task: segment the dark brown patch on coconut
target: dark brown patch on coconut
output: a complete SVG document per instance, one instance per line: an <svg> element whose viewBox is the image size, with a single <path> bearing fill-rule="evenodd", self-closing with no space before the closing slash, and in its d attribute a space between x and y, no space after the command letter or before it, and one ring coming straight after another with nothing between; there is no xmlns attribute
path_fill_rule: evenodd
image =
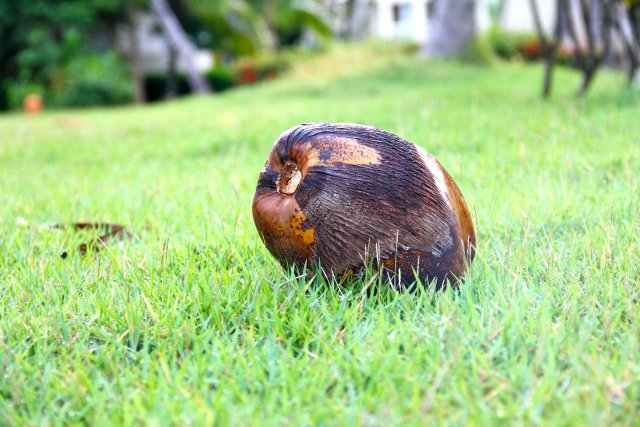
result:
<svg viewBox="0 0 640 427"><path fill-rule="evenodd" d="M466 267L461 229L475 238L464 200L453 207L451 199L462 198L457 187L448 194L444 194L437 181L412 144L390 133L366 126L327 123L301 125L286 132L278 139L260 177L253 206L254 220L267 248L283 265L320 263L325 272L340 277L350 271L358 271L372 259L383 260L400 259L400 269L392 270L413 281L411 269L415 267L424 284L434 279L441 284L448 278L462 276ZM468 218L470 224L460 224L458 220Z"/></svg>
<svg viewBox="0 0 640 427"><path fill-rule="evenodd" d="M436 251L432 252L418 249L399 250L394 256L380 260L380 264L389 281L399 288L413 289L417 276L424 286L435 285L436 290L441 290L449 281L457 288L458 278L464 274L466 267L462 243L458 240L458 244L449 247L445 252ZM450 234L455 235L456 231L453 227Z"/></svg>

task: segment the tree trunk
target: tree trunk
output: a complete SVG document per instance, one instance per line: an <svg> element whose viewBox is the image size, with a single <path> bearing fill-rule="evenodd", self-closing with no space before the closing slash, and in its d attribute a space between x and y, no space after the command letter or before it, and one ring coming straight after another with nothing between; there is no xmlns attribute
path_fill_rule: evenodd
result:
<svg viewBox="0 0 640 427"><path fill-rule="evenodd" d="M622 41L626 51L628 59L628 82L630 85L634 83L637 71L640 67L640 46L636 43L633 31L633 22L631 22L629 14L625 10L624 5L617 5L615 12L616 17L613 21L614 29L618 32L619 36Z"/></svg>
<svg viewBox="0 0 640 427"><path fill-rule="evenodd" d="M277 23L276 23L278 12L278 5L276 0L263 0L262 14L263 18L269 33L270 40L263 40L263 42L266 42L266 49L270 51L274 51L278 49L279 43L277 27Z"/></svg>
<svg viewBox="0 0 640 427"><path fill-rule="evenodd" d="M177 53L175 49L169 44L168 48L169 56L169 66L167 71L166 90L166 98L171 99L176 98L178 94L178 85L177 62Z"/></svg>
<svg viewBox="0 0 640 427"><path fill-rule="evenodd" d="M196 66L195 55L195 47L189 40L175 15L171 10L166 0L151 0L151 6L152 10L159 18L163 29L170 43L184 63L187 68L187 78L193 92L199 94L205 94L211 92L209 85L205 78L201 75Z"/></svg>
<svg viewBox="0 0 640 427"><path fill-rule="evenodd" d="M629 18L636 43L640 46L640 3L632 5L633 6L629 7L628 12Z"/></svg>
<svg viewBox="0 0 640 427"><path fill-rule="evenodd" d="M476 33L475 10L475 0L433 0L435 1L433 18L425 51L429 56L436 57L449 57L458 55L461 51L474 37Z"/></svg>
<svg viewBox="0 0 640 427"><path fill-rule="evenodd" d="M536 0L529 0L529 3L536 31L542 49L542 53L545 61L542 95L544 99L549 97L551 90L554 62L555 64L555 52L561 37L562 29L562 13L565 0L556 0L556 12L553 38L548 40L543 29Z"/></svg>
<svg viewBox="0 0 640 427"><path fill-rule="evenodd" d="M344 26L342 32L343 37L348 38L352 38L354 35L354 13L356 5L355 4L356 0L347 0L345 4L345 9Z"/></svg>
<svg viewBox="0 0 640 427"><path fill-rule="evenodd" d="M133 80L134 98L134 102L137 104L142 104L146 102L146 97L144 81L144 73L142 65L142 59L140 50L138 17L135 11L131 10L127 12L129 24L128 26L129 44L129 51L127 57L132 75Z"/></svg>

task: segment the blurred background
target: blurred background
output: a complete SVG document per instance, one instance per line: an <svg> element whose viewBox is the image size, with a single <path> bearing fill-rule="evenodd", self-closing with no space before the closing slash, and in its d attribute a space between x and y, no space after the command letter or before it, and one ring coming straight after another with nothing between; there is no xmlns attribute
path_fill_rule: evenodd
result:
<svg viewBox="0 0 640 427"><path fill-rule="evenodd" d="M323 51L332 41L361 41L373 38L397 41L399 49L426 56L456 56L472 62L488 62L496 58L518 61L544 60L574 67L585 75L580 91L585 92L595 71L602 65L626 70L632 84L640 58L640 0L314 0L5 0L0 3L0 111L23 108L36 111L44 105L53 108L154 102L187 94L218 92L278 77L301 52Z"/></svg>

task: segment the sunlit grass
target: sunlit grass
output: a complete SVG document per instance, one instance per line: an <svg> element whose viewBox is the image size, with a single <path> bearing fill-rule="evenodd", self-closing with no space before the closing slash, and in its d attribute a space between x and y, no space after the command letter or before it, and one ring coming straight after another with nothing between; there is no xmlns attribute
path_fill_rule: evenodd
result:
<svg viewBox="0 0 640 427"><path fill-rule="evenodd" d="M408 423L586 425L637 424L640 416L640 251L638 233L640 229L640 95L625 91L623 76L603 73L586 99L573 98L578 77L561 69L551 102L538 100L541 68L514 64L480 68L390 56L388 49L349 55L343 50L324 59L335 67L300 65L289 78L204 99L194 98L151 107L47 113L37 117L0 116L0 425L111 424L403 424ZM275 138L288 127L308 121L350 121L384 128L426 148L439 159L458 183L477 220L478 254L466 284L457 292L404 294L386 291L366 292L370 277L345 289L284 273L262 245L253 226L250 207L257 177ZM83 220L124 223L136 237L82 257L75 248L88 237L71 231L42 228L42 224ZM330 72L332 68L349 67L350 56L359 63L350 71ZM314 81L313 70L325 77Z"/></svg>

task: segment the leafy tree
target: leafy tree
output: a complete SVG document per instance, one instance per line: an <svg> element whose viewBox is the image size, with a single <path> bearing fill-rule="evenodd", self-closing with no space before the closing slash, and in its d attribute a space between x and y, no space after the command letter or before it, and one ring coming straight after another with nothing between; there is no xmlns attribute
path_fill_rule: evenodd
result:
<svg viewBox="0 0 640 427"><path fill-rule="evenodd" d="M191 57L194 42L207 47L242 55L273 51L281 46L296 43L305 29L309 28L322 35L330 34L329 25L325 22L319 0L39 0L0 0L0 110L18 103L27 91L47 91L46 95L65 94L57 99L66 104L70 103L68 87L72 74L83 79L76 87L98 86L96 96L83 98L79 103L85 103L89 99L103 99L105 94L116 93L118 101L123 99L121 60L116 54L100 59L105 50L113 49L117 24L128 23L130 48L126 57L128 73L131 77L128 89L139 103L144 101L144 79L139 45L136 34L138 11L153 11L160 17L172 51L187 60ZM104 85L82 71L81 64L97 64L101 61L111 72L102 76L107 79L111 76L118 87L116 91L105 90ZM206 89L206 85L191 66L190 78L193 88ZM106 38L100 47L92 46L92 41ZM200 34L208 35L209 41L203 41ZM98 69L92 65L87 69ZM188 37L186 33L197 36Z"/></svg>
<svg viewBox="0 0 640 427"><path fill-rule="evenodd" d="M212 36L211 47L241 55L262 52L271 52L282 46L295 44L299 41L304 30L309 29L324 37L330 35L331 29L325 18L323 9L319 1L309 0L222 0L214 2L206 0L184 0L189 11L191 22L186 26L193 31L205 30Z"/></svg>
<svg viewBox="0 0 640 427"><path fill-rule="evenodd" d="M284 45L296 44L300 39L304 30L307 29L325 37L330 35L331 30L326 20L325 14L325 10L320 2L313 0L246 0L253 4L256 9L261 11L267 27L271 33L275 48Z"/></svg>
<svg viewBox="0 0 640 427"><path fill-rule="evenodd" d="M0 109L8 108L10 89L31 82L39 87L60 88L64 85L64 75L65 65L75 57L87 52L86 39L87 34L105 29L120 12L123 6L122 0L97 0L89 2L78 0L59 1L35 0L26 1L18 0L5 0L0 3L0 78Z"/></svg>
<svg viewBox="0 0 640 427"><path fill-rule="evenodd" d="M241 55L251 55L257 52L270 49L273 44L270 33L263 18L258 10L246 1L226 0L221 0L217 2L212 2L204 0L186 0L186 5L189 13L183 17L186 26L193 34L204 30L210 37L209 48Z"/></svg>

